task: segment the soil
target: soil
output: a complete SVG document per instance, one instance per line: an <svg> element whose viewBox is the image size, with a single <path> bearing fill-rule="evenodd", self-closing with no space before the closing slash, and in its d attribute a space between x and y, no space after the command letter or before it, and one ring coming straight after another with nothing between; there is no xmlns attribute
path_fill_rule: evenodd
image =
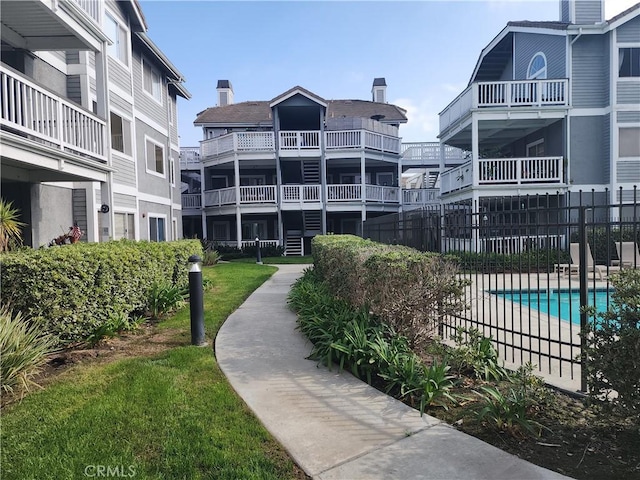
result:
<svg viewBox="0 0 640 480"><path fill-rule="evenodd" d="M468 377L463 377L453 392L467 399L458 405L448 405L448 409L438 407L427 409L427 414L440 418L460 430L530 462L579 480L630 479L640 479L640 425L631 419L603 413L588 405L585 399L549 389L544 402L529 411L532 419L544 426L539 437L518 429L500 431L489 424L478 421L472 412L479 407L480 398L472 393L483 383ZM51 356L39 375L33 380L44 388L54 378L74 365L104 363L130 357L151 356L189 341L184 333L177 330L158 329L152 324L144 324L136 332L104 340L93 348L82 348L61 352ZM18 398L3 394L2 405L18 400ZM308 479L304 472L296 467L296 479Z"/></svg>
<svg viewBox="0 0 640 480"><path fill-rule="evenodd" d="M447 409L440 407L429 408L425 413L443 420L460 430L532 463L579 480L623 480L640 479L640 424L637 417L629 418L591 405L586 397L553 389L540 383L534 390L536 400L527 411L527 418L540 425L531 433L522 428L499 428L495 425L478 419L475 412L481 409L482 398L476 393L483 386L495 386L505 394L514 385L506 382L492 383L476 379L462 372L452 393L464 399L456 405L448 401ZM421 356L427 363L433 362L433 355L424 352Z"/></svg>

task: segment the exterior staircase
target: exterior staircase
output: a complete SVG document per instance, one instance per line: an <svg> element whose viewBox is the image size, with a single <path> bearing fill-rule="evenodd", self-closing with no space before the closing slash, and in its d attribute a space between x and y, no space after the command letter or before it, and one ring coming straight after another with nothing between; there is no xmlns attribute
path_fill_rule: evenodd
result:
<svg viewBox="0 0 640 480"><path fill-rule="evenodd" d="M322 228L321 221L321 211L317 210L306 210L302 212L303 216L303 227L305 236L310 236L315 235L321 233Z"/></svg>
<svg viewBox="0 0 640 480"><path fill-rule="evenodd" d="M302 175L304 184L320 184L320 169L319 160L315 159L304 159L302 162Z"/></svg>
<svg viewBox="0 0 640 480"><path fill-rule="evenodd" d="M300 231L287 231L286 235L285 244L285 249L284 256L304 256L304 245L302 236Z"/></svg>

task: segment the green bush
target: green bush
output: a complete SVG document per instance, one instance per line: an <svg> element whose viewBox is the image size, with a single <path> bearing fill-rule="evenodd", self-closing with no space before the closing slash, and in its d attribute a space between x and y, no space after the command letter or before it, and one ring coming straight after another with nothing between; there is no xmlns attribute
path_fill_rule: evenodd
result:
<svg viewBox="0 0 640 480"><path fill-rule="evenodd" d="M5 392L13 392L15 388L21 388L28 389L30 384L34 384L32 377L37 373L45 360L45 356L53 350L54 339L47 335L42 335L36 325L28 323L19 311L15 313L8 306L4 305L0 307L0 376L1 390Z"/></svg>
<svg viewBox="0 0 640 480"><path fill-rule="evenodd" d="M450 258L434 253L422 253L409 247L384 245L349 235L315 236L312 242L314 263L320 276L334 295L356 308L365 308L400 334L407 337L412 348L436 333L438 325L446 316L460 312L465 307L461 299L467 280L458 278L456 265Z"/></svg>
<svg viewBox="0 0 640 480"><path fill-rule="evenodd" d="M188 257L194 254L203 256L199 240L185 240L173 242L138 242L121 240L112 242L88 244L84 243L38 250L26 250L1 255L0 260L1 301L26 315L43 331L54 335L60 345L84 341L113 315L143 312L147 306L148 294L154 282L166 281L181 287L188 285Z"/></svg>
<svg viewBox="0 0 640 480"><path fill-rule="evenodd" d="M590 398L599 405L613 408L627 414L640 416L640 269L627 269L609 278L613 287L611 298L611 304L608 311L596 315L594 323L589 325L583 334L587 343L586 354L588 359L587 366L587 375Z"/></svg>
<svg viewBox="0 0 640 480"><path fill-rule="evenodd" d="M466 329L459 326L455 334L452 338L457 345L449 351L450 361L459 373L468 372L477 378L500 381L508 376L506 369L499 364L498 358L498 354L492 343L490 338L485 337L475 328Z"/></svg>
<svg viewBox="0 0 640 480"><path fill-rule="evenodd" d="M187 292L186 287L182 286L174 285L166 281L155 281L148 292L147 311L152 319L158 320L164 317L169 313L180 308L184 305Z"/></svg>
<svg viewBox="0 0 640 480"><path fill-rule="evenodd" d="M521 253L512 255L493 253L462 252L450 251L446 255L456 260L461 270L469 272L494 273L517 272L554 272L554 264L565 263L569 263L570 257L568 252L551 249L532 249Z"/></svg>
<svg viewBox="0 0 640 480"><path fill-rule="evenodd" d="M325 282L320 279L316 271L310 269L293 285L288 298L289 306L298 313L298 328L314 344L310 357L330 367L336 362L340 369L350 369L354 376L365 379L370 385L376 376L386 382L386 391L407 399L414 405L419 406L421 414L431 405L446 406L445 400L455 400L449 392L453 386L453 377L448 374L450 368L445 362L427 367L410 349L406 338L395 333L393 329L381 322L364 308L352 308L346 301L335 298Z"/></svg>

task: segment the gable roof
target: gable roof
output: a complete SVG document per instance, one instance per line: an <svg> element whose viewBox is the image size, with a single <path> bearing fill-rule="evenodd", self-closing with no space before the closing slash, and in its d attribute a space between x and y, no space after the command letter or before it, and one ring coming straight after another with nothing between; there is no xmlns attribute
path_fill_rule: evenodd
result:
<svg viewBox="0 0 640 480"><path fill-rule="evenodd" d="M270 101L249 101L216 107L211 107L197 114L194 125L213 124L224 126L234 125L261 126L271 126L273 122L271 110L271 106L289 97L291 92L302 87L295 87ZM360 100L325 100L327 109L326 116L330 118L350 117L369 118L376 115L382 116L381 123L407 123L406 111L397 105ZM308 91L304 90L319 100L320 98Z"/></svg>
<svg viewBox="0 0 640 480"><path fill-rule="evenodd" d="M326 102L327 101L315 94L304 88L299 86L295 86L278 96L273 99L270 104L271 107L275 106L289 98L290 98L297 94L300 94L325 107L327 106Z"/></svg>

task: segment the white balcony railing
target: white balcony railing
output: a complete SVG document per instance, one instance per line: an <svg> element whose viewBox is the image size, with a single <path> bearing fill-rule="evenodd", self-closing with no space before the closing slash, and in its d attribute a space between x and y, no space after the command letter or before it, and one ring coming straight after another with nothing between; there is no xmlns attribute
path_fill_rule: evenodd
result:
<svg viewBox="0 0 640 480"><path fill-rule="evenodd" d="M562 181L563 176L562 172L563 162L563 157L537 157L533 158L514 158L492 159L483 159L479 160L479 184L501 184L514 183L518 184L529 183L558 183Z"/></svg>
<svg viewBox="0 0 640 480"><path fill-rule="evenodd" d="M0 124L33 139L59 149L92 157L106 162L105 149L105 122L93 114L36 84L20 74L0 65L0 97L1 101Z"/></svg>
<svg viewBox="0 0 640 480"><path fill-rule="evenodd" d="M440 114L440 133L453 125L461 118L467 115L472 109L479 108L504 107L504 108L525 107L560 106L568 106L568 79L554 79L552 80L535 80L488 82L480 82L472 84L450 103Z"/></svg>
<svg viewBox="0 0 640 480"><path fill-rule="evenodd" d="M234 132L229 134L201 141L200 146L200 153L202 158L215 156L230 152L274 152L274 136L273 132Z"/></svg>
<svg viewBox="0 0 640 480"><path fill-rule="evenodd" d="M200 157L200 151L199 147L180 147L180 165L181 169L196 169L201 166Z"/></svg>
<svg viewBox="0 0 640 480"><path fill-rule="evenodd" d="M305 185L281 185L281 198L283 203L295 203L318 202L320 201L321 186L314 184L309 184Z"/></svg>
<svg viewBox="0 0 640 480"><path fill-rule="evenodd" d="M234 132L229 134L201 141L200 146L200 155L202 159L232 152L275 152L274 132ZM390 136L364 130L350 130L346 131L325 131L325 144L327 150L346 149L367 149L396 154L401 154L401 142L399 137ZM317 150L321 148L320 131L280 131L279 136L279 151L286 152Z"/></svg>
<svg viewBox="0 0 640 480"><path fill-rule="evenodd" d="M100 18L101 2L98 0L69 0L78 6L98 24L100 24Z"/></svg>
<svg viewBox="0 0 640 480"><path fill-rule="evenodd" d="M263 185L261 186L241 186L239 204L276 204L276 185ZM222 188L224 189L210 190L204 192L206 207L229 205L235 205L237 202L236 187Z"/></svg>
<svg viewBox="0 0 640 480"><path fill-rule="evenodd" d="M441 149L441 144L438 142L410 142L408 143L402 143L401 149L402 151L402 159L404 163L420 162L439 163L442 153L442 159L447 163L455 161L463 161L469 158L470 153L464 150L452 146L446 145Z"/></svg>
<svg viewBox="0 0 640 480"><path fill-rule="evenodd" d="M401 153L401 143L400 138L381 134L364 130L350 130L346 131L325 131L326 150L345 149L368 149L397 154Z"/></svg>
<svg viewBox="0 0 640 480"><path fill-rule="evenodd" d="M201 208L202 205L201 200L201 194L182 194L181 197L182 209L188 209Z"/></svg>
<svg viewBox="0 0 640 480"><path fill-rule="evenodd" d="M320 131L279 131L279 146L280 150L289 151L319 149L320 147Z"/></svg>
<svg viewBox="0 0 640 480"><path fill-rule="evenodd" d="M368 202L395 203L399 203L400 199L400 189L396 187L381 186L373 185L366 185L365 192L366 193L365 200Z"/></svg>
<svg viewBox="0 0 640 480"><path fill-rule="evenodd" d="M564 175L563 157L530 157L523 158L480 159L478 163L478 185L485 185L494 184L498 185L548 183L562 183ZM473 163L469 161L462 165L441 173L441 193L446 193L460 189L473 184Z"/></svg>
<svg viewBox="0 0 640 480"><path fill-rule="evenodd" d="M439 202L439 198L440 190L436 188L431 188L427 189L402 189L402 201L403 205L421 205L434 204Z"/></svg>
<svg viewBox="0 0 640 480"><path fill-rule="evenodd" d="M339 184L337 185L327 185L327 198L328 202L363 201L381 203L399 203L400 199L400 189L397 187L392 187L372 185L365 185L365 197L362 196L362 185L358 184Z"/></svg>
<svg viewBox="0 0 640 480"><path fill-rule="evenodd" d="M440 190L442 194L454 191L471 185L473 181L472 174L472 162L470 161L442 173L440 177Z"/></svg>

